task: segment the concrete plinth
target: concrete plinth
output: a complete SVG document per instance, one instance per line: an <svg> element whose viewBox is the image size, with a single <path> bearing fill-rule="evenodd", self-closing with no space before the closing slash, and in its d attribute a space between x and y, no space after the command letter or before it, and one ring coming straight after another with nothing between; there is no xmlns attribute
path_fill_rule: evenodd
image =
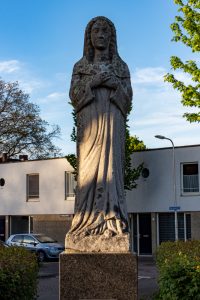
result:
<svg viewBox="0 0 200 300"><path fill-rule="evenodd" d="M60 256L60 300L128 300L136 300L138 292L137 283L137 257L132 253L76 253L63 252Z"/></svg>

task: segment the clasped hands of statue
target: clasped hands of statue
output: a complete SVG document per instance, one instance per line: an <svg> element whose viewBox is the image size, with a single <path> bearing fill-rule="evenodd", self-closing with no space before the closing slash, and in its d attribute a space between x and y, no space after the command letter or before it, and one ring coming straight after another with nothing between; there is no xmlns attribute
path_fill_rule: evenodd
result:
<svg viewBox="0 0 200 300"><path fill-rule="evenodd" d="M116 76L112 75L114 74L106 71L98 73L94 76L90 83L90 87L92 88L103 87L116 90L119 84L119 82L116 77Z"/></svg>

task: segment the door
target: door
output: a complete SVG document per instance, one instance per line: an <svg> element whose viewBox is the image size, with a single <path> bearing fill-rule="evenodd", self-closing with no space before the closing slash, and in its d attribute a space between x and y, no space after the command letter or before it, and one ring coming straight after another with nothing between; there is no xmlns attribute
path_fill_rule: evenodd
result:
<svg viewBox="0 0 200 300"><path fill-rule="evenodd" d="M11 219L11 234L16 234L20 233L18 234L28 233L29 231L29 217L27 216L12 216Z"/></svg>
<svg viewBox="0 0 200 300"><path fill-rule="evenodd" d="M152 253L152 245L151 220L151 215L150 213L147 213L143 214L139 214L139 247L140 251L139 251L141 255L151 255Z"/></svg>
<svg viewBox="0 0 200 300"><path fill-rule="evenodd" d="M4 216L0 216L0 240L5 241L5 217Z"/></svg>

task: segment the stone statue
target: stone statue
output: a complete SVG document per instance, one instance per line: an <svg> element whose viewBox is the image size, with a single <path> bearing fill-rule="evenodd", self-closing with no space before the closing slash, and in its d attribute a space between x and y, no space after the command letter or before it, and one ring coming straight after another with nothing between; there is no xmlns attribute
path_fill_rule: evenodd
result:
<svg viewBox="0 0 200 300"><path fill-rule="evenodd" d="M73 220L71 229L66 236L66 248L82 251L93 252L124 252L129 251L129 225L126 207L124 188L124 167L125 145L125 126L126 116L131 107L132 93L129 70L127 66L120 57L117 50L116 33L114 25L110 20L105 17L96 17L91 20L86 27L85 34L83 57L75 64L73 71L70 92L70 97L76 113L77 121L77 142L78 176L77 190L75 208L75 215Z"/></svg>

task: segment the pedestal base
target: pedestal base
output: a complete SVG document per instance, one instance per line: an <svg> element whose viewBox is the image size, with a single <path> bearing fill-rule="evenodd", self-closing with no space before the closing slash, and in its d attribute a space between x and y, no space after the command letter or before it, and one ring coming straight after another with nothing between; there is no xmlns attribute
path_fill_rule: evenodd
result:
<svg viewBox="0 0 200 300"><path fill-rule="evenodd" d="M60 300L128 300L137 300L137 257L132 253L79 253L75 252L73 253L63 252L60 256Z"/></svg>
<svg viewBox="0 0 200 300"><path fill-rule="evenodd" d="M80 238L81 237L71 234L68 233L66 236L65 243L65 248L66 250L71 249L78 252L98 252L105 253L115 252L113 253L120 252L124 252L126 253L130 251L130 237L129 233L118 235L113 236L97 235L91 235Z"/></svg>

